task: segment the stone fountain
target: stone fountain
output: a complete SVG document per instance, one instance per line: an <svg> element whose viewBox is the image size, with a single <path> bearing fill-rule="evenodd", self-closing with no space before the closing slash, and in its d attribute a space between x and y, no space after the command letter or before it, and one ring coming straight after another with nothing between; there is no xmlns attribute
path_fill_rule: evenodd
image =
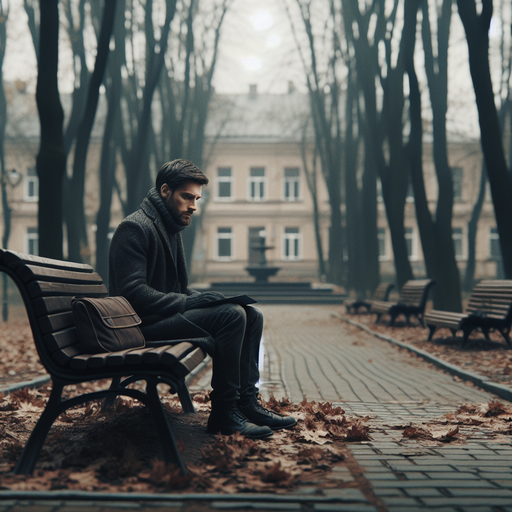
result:
<svg viewBox="0 0 512 512"><path fill-rule="evenodd" d="M275 247L265 245L265 239L260 237L260 243L258 244L251 245L251 249L257 250L260 254L259 261L258 265L249 266L245 268L250 275L254 277L256 283L268 283L268 278L275 275L280 269L280 267L268 266L265 254L267 250L273 249Z"/></svg>

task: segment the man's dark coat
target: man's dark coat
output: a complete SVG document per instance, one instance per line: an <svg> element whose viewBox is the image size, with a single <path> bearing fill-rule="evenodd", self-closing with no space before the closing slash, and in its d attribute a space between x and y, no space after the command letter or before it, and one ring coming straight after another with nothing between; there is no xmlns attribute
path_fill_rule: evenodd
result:
<svg viewBox="0 0 512 512"><path fill-rule="evenodd" d="M188 288L188 275L181 236L177 232L177 260L175 264L167 231L160 215L149 199L145 197L140 209L123 220L116 230L112 239L109 256L109 295L114 296L118 295L126 297L142 320L141 329L147 340L173 340L193 338L201 338L193 342L202 346L212 355L214 346L212 338L207 332L183 317L187 296L200 293Z"/></svg>

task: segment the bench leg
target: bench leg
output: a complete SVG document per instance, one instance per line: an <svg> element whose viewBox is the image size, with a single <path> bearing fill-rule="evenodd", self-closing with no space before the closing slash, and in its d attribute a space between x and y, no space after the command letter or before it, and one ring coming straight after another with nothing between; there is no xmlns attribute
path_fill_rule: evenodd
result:
<svg viewBox="0 0 512 512"><path fill-rule="evenodd" d="M381 313L377 313L376 316L377 314L376 318L375 323L378 323L382 315Z"/></svg>
<svg viewBox="0 0 512 512"><path fill-rule="evenodd" d="M459 349L463 349L464 348L467 341L471 332L472 332L473 328L463 328L463 335L460 342L459 341L458 347Z"/></svg>
<svg viewBox="0 0 512 512"><path fill-rule="evenodd" d="M113 406L117 396L112 394L112 395L107 396L104 400L100 411L104 412L109 408ZM111 382L110 389L111 389L119 387L121 379L120 377L114 377Z"/></svg>
<svg viewBox="0 0 512 512"><path fill-rule="evenodd" d="M499 329L499 331L504 338L509 348L512 348L512 343L510 338L509 331L505 329Z"/></svg>
<svg viewBox="0 0 512 512"><path fill-rule="evenodd" d="M179 467L183 475L187 474L186 468L182 460L178 449L170 426L164 409L158 395L157 386L158 382L152 379L148 379L146 388L147 404L154 421L162 446L162 454L166 464L173 463Z"/></svg>
<svg viewBox="0 0 512 512"><path fill-rule="evenodd" d="M52 380L52 390L47 404L43 412L29 438L21 454L13 471L14 474L32 474L35 468L36 462L48 433L51 427L59 415L62 411L61 404L61 397L64 385Z"/></svg>
<svg viewBox="0 0 512 512"><path fill-rule="evenodd" d="M431 341L436 330L437 326L433 325L429 325L428 328L429 330L428 341Z"/></svg>
<svg viewBox="0 0 512 512"><path fill-rule="evenodd" d="M187 413L196 413L187 385L184 381L179 384L176 390L182 406L183 411Z"/></svg>

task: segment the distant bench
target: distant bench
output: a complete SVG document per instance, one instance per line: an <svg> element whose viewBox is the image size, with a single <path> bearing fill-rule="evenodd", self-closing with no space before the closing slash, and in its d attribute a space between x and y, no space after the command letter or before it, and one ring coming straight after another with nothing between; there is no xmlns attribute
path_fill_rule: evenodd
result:
<svg viewBox="0 0 512 512"><path fill-rule="evenodd" d="M380 283L377 287L371 299L367 300L360 299L353 301L346 301L344 304L348 313L358 313L361 308L366 309L366 312L370 312L371 308L372 301L388 301L390 292L394 288L394 284L386 283Z"/></svg>
<svg viewBox="0 0 512 512"><path fill-rule="evenodd" d="M510 332L512 320L512 280L483 280L475 286L470 297L465 313L461 313L436 310L432 310L425 315L425 322L429 330L428 340L431 340L437 328L441 327L448 328L454 337L456 332L462 330L463 335L458 348L463 348L469 336L473 330L480 330L489 342L489 332L495 330L501 333L507 344L511 348Z"/></svg>
<svg viewBox="0 0 512 512"><path fill-rule="evenodd" d="M428 279L420 280L408 280L403 286L400 292L399 300L395 303L391 303L387 301L371 301L371 312L377 314L376 324L384 314L390 316L389 325L392 326L398 316L404 315L408 324L410 321L410 317L415 316L423 326L423 317L430 288L435 284L435 281Z"/></svg>
<svg viewBox="0 0 512 512"><path fill-rule="evenodd" d="M162 448L164 462L177 464L185 474L186 470L179 453L171 429L157 391L157 385L162 382L171 386L170 393L178 393L184 412L194 412L194 407L185 382L185 377L202 362L206 355L202 349L194 345L194 339L173 341L163 345L160 340L157 346L134 349L110 353L82 354L71 309L72 296L99 297L107 296L107 290L100 276L88 265L38 257L0 249L0 270L11 277L17 285L23 299L32 331L36 348L42 363L52 378L52 389L47 405L30 436L14 469L15 474L29 474L33 472L39 454L50 427L61 413L70 408L89 401L107 398L111 402L117 395L125 395L139 400L148 408L156 425ZM97 392L85 393L70 399L62 399L63 386L107 378L113 379L110 388ZM146 392L128 388L129 384L141 380L146 381Z"/></svg>

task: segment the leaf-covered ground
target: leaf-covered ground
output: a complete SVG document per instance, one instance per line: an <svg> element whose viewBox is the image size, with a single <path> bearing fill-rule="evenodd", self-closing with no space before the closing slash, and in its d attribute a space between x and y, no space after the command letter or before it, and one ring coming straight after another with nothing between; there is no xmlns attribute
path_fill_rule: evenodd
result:
<svg viewBox="0 0 512 512"><path fill-rule="evenodd" d="M340 312L342 316L365 325L373 331L390 336L397 340L406 343L430 353L450 363L461 367L466 370L484 375L499 383L512 387L512 353L499 333L490 333L491 342L486 341L483 335L477 331L472 333L464 349L458 349L459 337L453 338L449 329L441 328L437 330L432 341L428 341L428 329L422 327L416 319L411 319L411 325L407 326L400 317L396 323L396 326L390 327L386 324L386 316L377 325L375 321L376 315L360 314L345 314L344 309Z"/></svg>
<svg viewBox="0 0 512 512"><path fill-rule="evenodd" d="M92 491L163 492L171 490L224 493L258 491L285 492L300 485L319 485L325 487L339 487L340 479L330 478L334 466L344 464L347 442L356 442L369 439L369 430L364 418L348 418L340 407L334 407L329 403L303 402L299 404L271 399L268 406L296 417L299 424L291 430L277 432L268 440L252 441L237 434L230 436L214 436L207 433L205 427L210 408L207 394L199 393L194 396L197 415L183 413L176 398L164 395L164 401L175 437L189 471L186 477L181 476L176 467L166 465L158 459L160 445L150 417L144 407L132 399L118 399L112 411L102 412L98 402L75 408L60 416L49 434L33 476L16 476L10 473L49 395L49 385L37 390L18 390L0 400L0 488L18 490L82 489ZM74 388L68 396L83 390ZM95 389L102 383L86 387Z"/></svg>

